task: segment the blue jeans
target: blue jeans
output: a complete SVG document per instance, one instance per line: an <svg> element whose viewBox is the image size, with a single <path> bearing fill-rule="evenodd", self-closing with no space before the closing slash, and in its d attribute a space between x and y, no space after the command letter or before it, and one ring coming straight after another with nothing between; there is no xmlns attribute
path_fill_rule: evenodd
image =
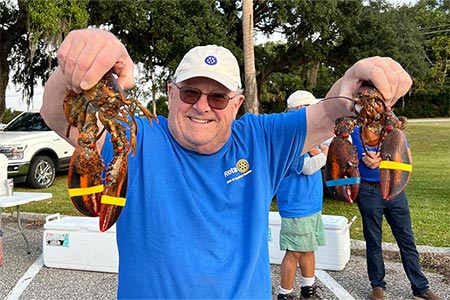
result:
<svg viewBox="0 0 450 300"><path fill-rule="evenodd" d="M408 278L414 295L419 295L424 293L429 290L428 281L422 272L419 260L419 255L416 248L414 235L412 229L410 213L406 194L403 192L396 197L390 200L383 200L379 187L361 183L357 202L362 219L364 237L366 241L366 252L368 276L372 287L380 287L385 288L386 284L384 280L385 274L385 269L382 251L382 222L384 214L387 221L397 242L400 251L403 267Z"/></svg>

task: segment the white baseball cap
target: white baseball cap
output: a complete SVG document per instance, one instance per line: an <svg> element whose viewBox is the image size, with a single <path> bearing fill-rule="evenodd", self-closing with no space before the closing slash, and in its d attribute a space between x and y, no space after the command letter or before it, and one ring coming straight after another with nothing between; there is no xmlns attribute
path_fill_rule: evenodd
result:
<svg viewBox="0 0 450 300"><path fill-rule="evenodd" d="M294 108L301 105L310 105L319 102L312 93L309 92L304 90L297 90L288 97L287 102L287 108L290 109Z"/></svg>
<svg viewBox="0 0 450 300"><path fill-rule="evenodd" d="M174 82L178 83L194 77L205 77L210 78L222 84L231 91L236 91L242 87L240 75L240 71L238 63L231 51L223 47L215 45L208 45L206 46L198 46L193 48L187 52L178 66L174 75Z"/></svg>

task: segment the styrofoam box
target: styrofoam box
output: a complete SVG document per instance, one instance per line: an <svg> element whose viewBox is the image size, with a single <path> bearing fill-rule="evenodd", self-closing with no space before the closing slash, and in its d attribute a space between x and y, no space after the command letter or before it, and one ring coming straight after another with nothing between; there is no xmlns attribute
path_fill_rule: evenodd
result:
<svg viewBox="0 0 450 300"><path fill-rule="evenodd" d="M339 271L343 269L350 258L350 239L349 228L351 224L346 217L330 215L322 215L326 238L326 245L321 247L315 252L316 268L318 269ZM275 264L281 264L285 251L281 251L279 245L279 240L281 225L281 218L278 212L270 212L269 217L269 245L270 263Z"/></svg>
<svg viewBox="0 0 450 300"><path fill-rule="evenodd" d="M44 265L48 267L70 269L117 273L118 271L118 253L116 241L116 237L115 224L105 232L100 232L99 227L99 217L61 217L58 213L47 217L44 225L43 244L43 257Z"/></svg>

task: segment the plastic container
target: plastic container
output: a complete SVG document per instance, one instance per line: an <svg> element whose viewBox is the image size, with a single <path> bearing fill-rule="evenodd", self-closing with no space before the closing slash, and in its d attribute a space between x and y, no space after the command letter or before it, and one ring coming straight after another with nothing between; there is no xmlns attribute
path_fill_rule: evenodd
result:
<svg viewBox="0 0 450 300"><path fill-rule="evenodd" d="M316 266L317 269L339 271L343 269L350 258L350 253L351 249L350 244L350 239L349 228L356 217L355 216L349 224L347 217L342 216L326 215L322 215L325 230L326 240L326 245L321 247L315 252ZM281 218L278 212L269 212L269 247L270 263L280 265L286 251L281 251L279 245L279 240L281 225Z"/></svg>
<svg viewBox="0 0 450 300"><path fill-rule="evenodd" d="M99 232L99 217L62 217L58 214L47 216L44 226L43 241L43 258L45 267L55 268L72 269L116 273L118 272L118 253L116 239L115 225L105 232Z"/></svg>

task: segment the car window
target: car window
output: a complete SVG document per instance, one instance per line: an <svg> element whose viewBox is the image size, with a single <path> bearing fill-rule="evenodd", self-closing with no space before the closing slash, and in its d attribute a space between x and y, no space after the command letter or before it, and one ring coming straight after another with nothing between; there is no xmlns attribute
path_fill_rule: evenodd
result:
<svg viewBox="0 0 450 300"><path fill-rule="evenodd" d="M8 124L4 131L52 131L46 124L42 118L39 113L28 112L23 114L19 117L12 121Z"/></svg>

